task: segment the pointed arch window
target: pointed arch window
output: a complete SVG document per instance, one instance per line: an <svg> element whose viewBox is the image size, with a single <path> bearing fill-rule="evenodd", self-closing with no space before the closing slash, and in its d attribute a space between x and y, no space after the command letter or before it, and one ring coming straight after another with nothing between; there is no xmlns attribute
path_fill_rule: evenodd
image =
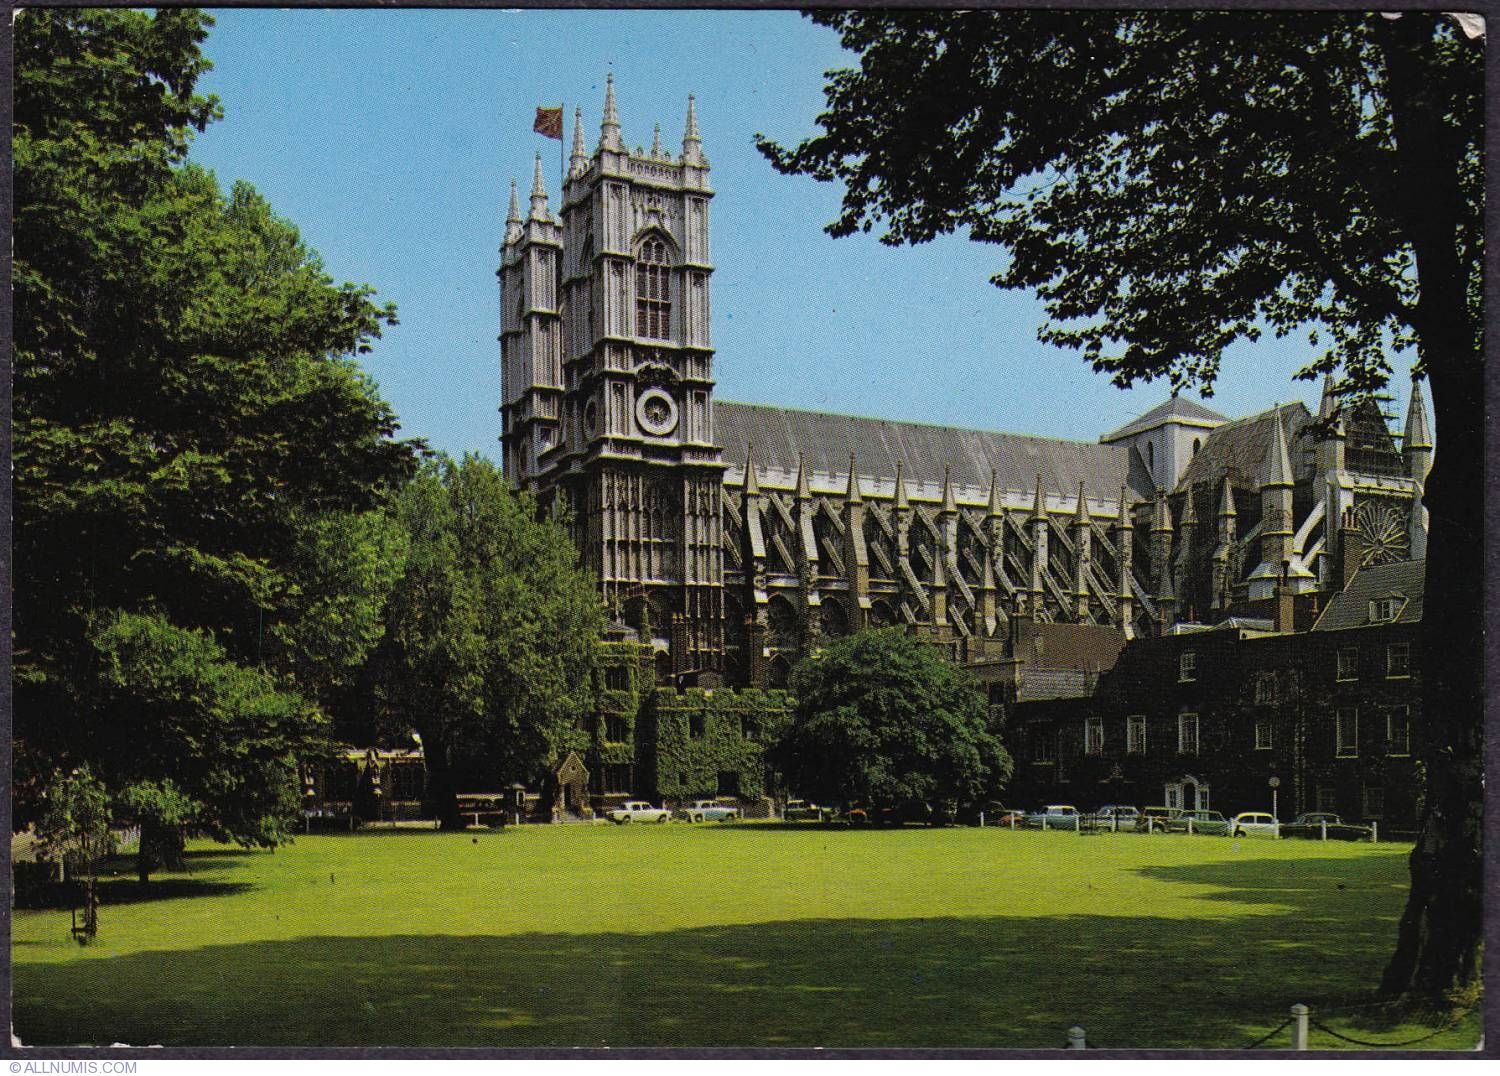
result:
<svg viewBox="0 0 1500 1076"><path fill-rule="evenodd" d="M636 266L636 336L653 339L670 339L671 322L670 267L667 244L659 238L649 238L640 245Z"/></svg>

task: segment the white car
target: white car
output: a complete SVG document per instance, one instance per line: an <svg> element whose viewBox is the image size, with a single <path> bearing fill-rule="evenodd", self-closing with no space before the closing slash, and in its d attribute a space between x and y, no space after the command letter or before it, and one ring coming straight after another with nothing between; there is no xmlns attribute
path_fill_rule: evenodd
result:
<svg viewBox="0 0 1500 1076"><path fill-rule="evenodd" d="M1231 837L1248 836L1267 836L1274 839L1280 837L1280 822L1269 813L1259 812L1242 812L1231 819L1228 825L1228 832Z"/></svg>
<svg viewBox="0 0 1500 1076"><path fill-rule="evenodd" d="M670 811L652 806L648 801L628 801L608 812L607 817L616 824L625 824L633 822L647 822L664 823L668 821L671 815Z"/></svg>
<svg viewBox="0 0 1500 1076"><path fill-rule="evenodd" d="M690 805L680 808L677 813L690 822L718 821L723 822L733 821L739 817L739 807L722 804L713 799L694 800Z"/></svg>

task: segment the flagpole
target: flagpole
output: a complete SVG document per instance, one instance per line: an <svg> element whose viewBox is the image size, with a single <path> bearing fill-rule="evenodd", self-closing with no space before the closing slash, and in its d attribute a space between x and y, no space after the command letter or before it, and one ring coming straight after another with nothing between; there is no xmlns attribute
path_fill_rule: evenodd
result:
<svg viewBox="0 0 1500 1076"><path fill-rule="evenodd" d="M561 220L561 213L564 196L564 191L566 179L565 147L566 137L566 103L564 102L560 105L559 144L560 178L559 189L559 220Z"/></svg>

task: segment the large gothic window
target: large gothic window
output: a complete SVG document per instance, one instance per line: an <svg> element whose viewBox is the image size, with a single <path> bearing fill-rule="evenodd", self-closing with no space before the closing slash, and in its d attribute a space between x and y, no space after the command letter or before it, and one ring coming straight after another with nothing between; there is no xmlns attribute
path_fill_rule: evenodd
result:
<svg viewBox="0 0 1500 1076"><path fill-rule="evenodd" d="M671 310L670 291L670 273L667 245L660 238L649 238L642 244L638 254L636 269L636 336L645 338L666 339L670 337Z"/></svg>

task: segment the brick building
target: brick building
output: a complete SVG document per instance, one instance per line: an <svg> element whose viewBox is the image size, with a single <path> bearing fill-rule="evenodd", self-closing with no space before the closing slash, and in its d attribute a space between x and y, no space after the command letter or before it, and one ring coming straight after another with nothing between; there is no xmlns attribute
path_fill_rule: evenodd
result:
<svg viewBox="0 0 1500 1076"><path fill-rule="evenodd" d="M1417 637L1422 613L1423 561L1402 561L1360 568L1323 609L1293 603L1291 625L1262 617L1232 616L1213 626L1180 624L1170 635L1127 643L1112 668L1093 676L1025 678L1007 706L1008 734L1018 765L1008 796L1019 803L1068 802L1086 810L1108 803L1218 809L1225 813L1272 809L1270 778L1278 777L1277 810L1284 821L1308 810L1335 810L1348 820L1378 821L1386 833L1412 830L1417 814L1418 776L1411 753L1413 726L1421 713Z"/></svg>

